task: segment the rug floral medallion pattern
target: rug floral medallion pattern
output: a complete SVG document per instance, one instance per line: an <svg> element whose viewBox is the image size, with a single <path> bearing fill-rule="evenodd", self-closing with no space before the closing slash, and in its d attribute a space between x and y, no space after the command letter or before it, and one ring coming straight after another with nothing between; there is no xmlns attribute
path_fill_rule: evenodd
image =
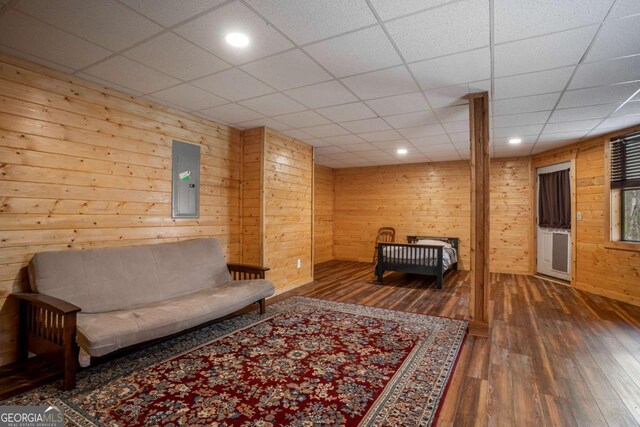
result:
<svg viewBox="0 0 640 427"><path fill-rule="evenodd" d="M49 386L28 393L3 404L31 404L44 401L64 407L69 425L116 425L127 426L150 425L178 426L185 425L230 426L425 426L432 423L464 338L468 324L462 321L299 297L295 297L269 307L266 315L261 317L253 313L215 324L170 341L81 372L76 391L61 392Z"/></svg>

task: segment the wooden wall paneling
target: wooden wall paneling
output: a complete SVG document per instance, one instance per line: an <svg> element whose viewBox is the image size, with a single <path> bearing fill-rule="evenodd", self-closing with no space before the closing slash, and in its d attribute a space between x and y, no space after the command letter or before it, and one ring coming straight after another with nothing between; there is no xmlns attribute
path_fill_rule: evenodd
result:
<svg viewBox="0 0 640 427"><path fill-rule="evenodd" d="M335 169L334 255L335 259L371 262L377 230L381 227L390 226L396 228L396 241L404 242L407 235L426 235L460 237L461 241L460 256L460 268L468 268L469 256L469 177L467 169L468 162L442 162L438 163L398 165L374 167Z"/></svg>
<svg viewBox="0 0 640 427"><path fill-rule="evenodd" d="M471 157L471 246L470 322L469 329L471 335L488 336L489 323L488 312L489 291L490 213L490 188L489 139L489 121L488 92L469 94Z"/></svg>
<svg viewBox="0 0 640 427"><path fill-rule="evenodd" d="M0 239L0 365L14 361L16 332L14 307L6 303L7 294L24 289L24 268L34 253L42 251L133 245L213 236L220 239L227 259L232 262L240 262L241 212L240 199L242 139L239 131L120 93L20 60L0 54ZM201 145L201 215L199 219L175 220L171 218L171 144L174 139Z"/></svg>
<svg viewBox="0 0 640 427"><path fill-rule="evenodd" d="M314 263L320 263L334 259L333 247L334 233L334 207L335 189L334 170L330 168L315 164L314 170Z"/></svg>
<svg viewBox="0 0 640 427"><path fill-rule="evenodd" d="M640 125L577 143L573 145L534 155L532 159L532 169L542 165L575 159L576 203L575 212L582 212L582 221L576 221L575 266L575 275L572 285L576 288L640 306L640 246L633 246L633 250L621 249L608 244L606 216L609 206L607 199L609 193L605 187L605 144L613 137L640 130Z"/></svg>
<svg viewBox="0 0 640 427"><path fill-rule="evenodd" d="M242 202L242 262L246 264L263 265L264 259L263 237L264 231L264 223L263 219L264 209L264 157L265 129L261 128L243 131Z"/></svg>
<svg viewBox="0 0 640 427"><path fill-rule="evenodd" d="M267 128L265 132L264 191L264 265L271 269L266 276L275 283L277 293L305 284L313 280L313 168L313 147ZM301 259L301 268L297 268L297 259Z"/></svg>

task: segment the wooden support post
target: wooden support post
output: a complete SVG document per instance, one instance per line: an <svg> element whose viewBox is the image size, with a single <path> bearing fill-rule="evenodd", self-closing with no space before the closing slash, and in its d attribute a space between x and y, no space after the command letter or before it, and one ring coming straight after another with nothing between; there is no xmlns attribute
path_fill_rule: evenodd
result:
<svg viewBox="0 0 640 427"><path fill-rule="evenodd" d="M477 336L488 336L489 332L488 311L489 289L489 264L490 198L489 178L490 174L489 155L489 127L488 92L480 92L469 95L471 162L471 279L470 302L470 317L469 334Z"/></svg>

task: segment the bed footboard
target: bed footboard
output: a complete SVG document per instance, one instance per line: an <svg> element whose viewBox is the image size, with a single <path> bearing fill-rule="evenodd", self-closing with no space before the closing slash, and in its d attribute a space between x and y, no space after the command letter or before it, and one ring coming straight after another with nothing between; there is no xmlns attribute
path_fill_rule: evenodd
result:
<svg viewBox="0 0 640 427"><path fill-rule="evenodd" d="M378 247L378 262L375 270L378 283L383 283L383 276L385 271L396 271L417 274L436 276L436 284L438 289L442 289L443 285L443 246L431 246L410 244L388 243L380 243ZM392 248L392 250L385 250L385 248Z"/></svg>

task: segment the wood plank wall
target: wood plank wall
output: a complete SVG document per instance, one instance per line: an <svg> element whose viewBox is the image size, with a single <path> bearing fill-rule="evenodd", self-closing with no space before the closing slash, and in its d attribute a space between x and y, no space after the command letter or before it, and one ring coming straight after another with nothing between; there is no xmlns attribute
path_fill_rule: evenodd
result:
<svg viewBox="0 0 640 427"><path fill-rule="evenodd" d="M263 200L264 194L263 190L264 176L264 149L265 129L261 127L243 132L242 192L242 262L246 264L263 265L263 211L264 205Z"/></svg>
<svg viewBox="0 0 640 427"><path fill-rule="evenodd" d="M319 263L332 260L334 256L333 251L334 225L334 170L330 168L316 164L314 167L314 263Z"/></svg>
<svg viewBox="0 0 640 427"><path fill-rule="evenodd" d="M567 155L576 157L576 210L582 213L582 220L576 222L576 266L574 287L590 292L627 302L640 306L640 250L632 251L609 248L605 246L605 237L606 233L604 213L608 206L605 197L605 180L604 145L610 136L603 136L574 145L534 156L533 163L556 163L566 159Z"/></svg>
<svg viewBox="0 0 640 427"><path fill-rule="evenodd" d="M469 269L470 209L470 176L468 161L340 169L335 169L335 216L334 255L336 259L368 261L372 259L375 235L378 227L391 226L396 229L396 241L404 242L407 234L460 237L460 268ZM496 159L491 161L491 271L499 272L530 273L530 259L531 231L528 216L531 212L529 186L529 159Z"/></svg>
<svg viewBox="0 0 640 427"><path fill-rule="evenodd" d="M267 128L265 140L264 185L264 265L271 268L266 276L276 284L276 292L280 293L313 280L313 251L312 247L313 225L313 147ZM301 259L301 269L297 268L297 259Z"/></svg>
<svg viewBox="0 0 640 427"><path fill-rule="evenodd" d="M22 289L23 269L34 252L143 244L209 236L219 237L229 261L240 261L240 202L241 136L238 131L124 95L103 89L96 85L12 58L0 56L0 365L15 360L16 312L14 305L6 303L8 294ZM172 220L171 215L171 144L173 139L201 145L201 215L199 219Z"/></svg>

